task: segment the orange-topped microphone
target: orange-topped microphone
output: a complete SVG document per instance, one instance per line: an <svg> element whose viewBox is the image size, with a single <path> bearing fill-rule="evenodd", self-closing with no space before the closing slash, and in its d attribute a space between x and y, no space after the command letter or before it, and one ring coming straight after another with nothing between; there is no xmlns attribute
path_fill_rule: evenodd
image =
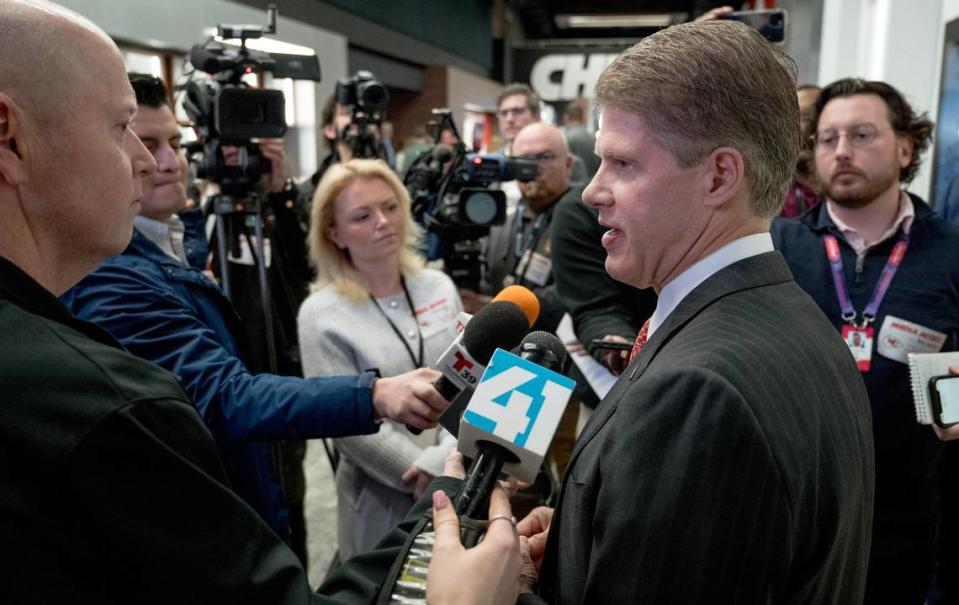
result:
<svg viewBox="0 0 959 605"><path fill-rule="evenodd" d="M534 293L522 286L510 286L499 293L496 298L474 315L462 332L437 361L433 366L444 375L433 385L445 399L450 402L466 388L476 386L497 347L509 350L518 346L538 316L540 305ZM408 427L411 432L418 434L420 430ZM458 415L455 420L457 431L459 419Z"/></svg>
<svg viewBox="0 0 959 605"><path fill-rule="evenodd" d="M533 292L527 288L519 285L511 285L500 291L495 297L492 302L498 302L502 301L511 302L519 307L527 317L530 326L534 325L540 312L540 304L537 298Z"/></svg>

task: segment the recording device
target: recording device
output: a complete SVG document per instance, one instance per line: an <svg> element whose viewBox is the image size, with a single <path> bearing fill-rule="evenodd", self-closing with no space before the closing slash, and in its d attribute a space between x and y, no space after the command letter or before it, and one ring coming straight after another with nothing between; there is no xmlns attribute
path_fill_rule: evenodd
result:
<svg viewBox="0 0 959 605"><path fill-rule="evenodd" d="M251 50L246 42L276 32L276 6L268 7L268 25L264 27L251 25L217 25L220 40L239 40L239 46L226 44L213 38L192 47L189 58L194 70L185 86L184 108L198 132L199 140L187 146L191 162L197 167L197 177L211 181L219 186L219 194L210 198L209 205L216 217L215 235L222 288L232 302L236 294L231 287L228 256L241 257L241 238L248 245L256 266L259 291L259 303L262 307L268 370L276 374L278 366L273 326L272 300L266 275L264 241L261 215L262 199L258 186L262 176L270 172L272 163L262 157L258 139L282 137L286 131L285 100L282 91L250 88L243 80L244 75L272 73L275 77L320 80L320 67L316 56L288 55ZM192 79L197 70L210 74L209 79ZM281 256L274 248L274 263Z"/></svg>
<svg viewBox="0 0 959 605"><path fill-rule="evenodd" d="M350 77L340 79L337 83L335 94L337 103L347 106L351 106L357 110L371 114L381 112L385 109L389 97L387 89L382 83L375 79L372 73L364 70L360 70Z"/></svg>
<svg viewBox="0 0 959 605"><path fill-rule="evenodd" d="M496 348L511 349L518 345L538 317L540 306L535 294L525 287L514 285L504 289L471 319L462 333L433 366L444 374L435 385L437 389L450 404L439 418L440 424L454 436L458 435L461 417Z"/></svg>
<svg viewBox="0 0 959 605"><path fill-rule="evenodd" d="M270 169L270 162L264 162L258 146L252 139L281 137L286 133L285 100L282 91L251 88L241 80L247 74L271 73L276 77L320 81L320 68L317 56L286 55L247 49L247 41L276 31L276 7L271 5L268 10L269 24L264 27L249 25L217 25L217 32L221 40L238 39L241 44L237 47L212 39L192 47L189 57L194 68L211 75L210 79L188 81L185 87L184 109L199 132L200 142L191 151L191 159L197 166L197 176L217 183L226 194L237 196L246 195ZM225 157L224 145L238 149L234 157Z"/></svg>
<svg viewBox="0 0 959 605"><path fill-rule="evenodd" d="M476 385L485 370L486 366L497 347L512 348L519 343L539 314L539 303L532 291L520 286L515 286L503 290L486 306L474 315L433 366L443 374L433 385L445 400L452 402L440 417L440 423L449 430L450 425L458 430L459 417L465 407L465 402L459 404L461 393ZM407 429L414 434L420 434L422 430L408 425Z"/></svg>
<svg viewBox="0 0 959 605"><path fill-rule="evenodd" d="M590 348L596 348L617 351L631 351L634 345L630 343L624 343L604 340L599 338L591 340L590 344Z"/></svg>
<svg viewBox="0 0 959 605"><path fill-rule="evenodd" d="M941 375L930 378L929 387L934 422L942 428L948 428L959 422L959 376L949 375Z"/></svg>
<svg viewBox="0 0 959 605"><path fill-rule="evenodd" d="M756 30L771 43L784 44L786 39L786 11L782 9L770 9L768 10L752 10L733 12L719 18L723 19L739 21Z"/></svg>
<svg viewBox="0 0 959 605"><path fill-rule="evenodd" d="M480 381L476 395L470 403L459 443L460 451L466 445L477 453L453 505L460 519L461 541L468 548L474 546L485 532L486 522L477 520L485 515L486 504L501 470L522 479L536 474L575 385L572 380L556 372L565 364L566 349L557 337L545 332L533 332L523 339L517 356L500 349L494 353L492 361ZM380 604L425 604L427 571L431 561L435 538L431 513L427 513L415 526L387 578L376 602Z"/></svg>
<svg viewBox="0 0 959 605"><path fill-rule="evenodd" d="M500 470L523 481L534 481L553 435L575 385L573 381L560 373L566 360L566 349L557 337L547 332L537 331L525 336L516 355L500 349L495 352L461 420L457 448L466 456L475 458L470 472L484 456L495 466L497 476ZM474 512L465 502L475 500L471 495L457 500L458 511L472 517Z"/></svg>
<svg viewBox="0 0 959 605"><path fill-rule="evenodd" d="M383 151L378 132L389 97L387 88L368 71L360 70L350 77L340 79L337 83L335 93L336 103L351 108L351 123L342 133L338 133L342 141L350 147L353 158L383 158Z"/></svg>
<svg viewBox="0 0 959 605"><path fill-rule="evenodd" d="M409 168L404 181L411 195L413 216L434 238L427 251L429 260L443 259L446 271L459 287L478 290L482 274L482 264L480 239L488 234L491 226L504 224L506 216L506 197L504 192L490 187L495 183L514 180L527 181L535 179L538 173L538 163L534 160L507 157L500 154L480 154L470 153L459 137L449 109L433 109L435 118L430 127L434 132L435 146L421 154ZM451 130L458 142L452 148L440 143L440 133L445 130Z"/></svg>

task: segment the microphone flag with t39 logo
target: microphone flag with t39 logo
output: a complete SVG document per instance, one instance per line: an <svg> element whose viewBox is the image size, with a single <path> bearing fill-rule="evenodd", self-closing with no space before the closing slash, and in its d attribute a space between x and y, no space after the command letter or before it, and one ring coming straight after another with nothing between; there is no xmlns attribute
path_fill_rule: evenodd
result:
<svg viewBox="0 0 959 605"><path fill-rule="evenodd" d="M500 349L495 351L488 367L480 380L461 420L459 429L458 448L465 456L476 457L479 444L485 442L500 446L509 452L501 471L525 482L533 482L575 386L575 382L567 377L521 357Z"/></svg>

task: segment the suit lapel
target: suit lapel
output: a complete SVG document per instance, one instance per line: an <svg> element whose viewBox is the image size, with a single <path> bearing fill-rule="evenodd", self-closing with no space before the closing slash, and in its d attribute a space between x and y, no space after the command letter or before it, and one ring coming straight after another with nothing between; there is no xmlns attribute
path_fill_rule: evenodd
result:
<svg viewBox="0 0 959 605"><path fill-rule="evenodd" d="M769 252L741 260L719 271L708 278L685 297L644 345L640 353L624 371L620 378L591 416L577 442L567 468L572 468L579 453L596 434L616 409L620 400L630 385L640 377L661 349L690 321L703 310L717 300L734 293L753 288L790 281L793 277L783 256L778 252Z"/></svg>
<svg viewBox="0 0 959 605"><path fill-rule="evenodd" d="M577 441L563 480L563 490L573 474L573 469L581 453L614 413L623 396L646 369L662 348L689 322L712 303L728 295L748 289L792 281L793 277L782 255L778 252L769 252L739 261L721 270L706 280L685 297L646 343L641 351L593 413ZM561 493L551 527L541 574L540 592L548 601L555 600L557 566L563 555L559 551L559 538L562 533L561 527L563 498Z"/></svg>

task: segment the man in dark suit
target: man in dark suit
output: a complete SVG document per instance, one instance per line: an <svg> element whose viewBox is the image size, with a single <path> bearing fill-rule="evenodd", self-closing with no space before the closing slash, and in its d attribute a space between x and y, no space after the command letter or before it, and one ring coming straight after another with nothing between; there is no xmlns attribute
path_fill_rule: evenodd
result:
<svg viewBox="0 0 959 605"><path fill-rule="evenodd" d="M583 196L598 212L610 276L639 288L653 287L659 295L656 311L637 338L634 359L590 419L573 454L555 515L540 509L519 525L534 562L540 564L538 595L526 593L521 600L560 603L861 603L872 521L873 453L868 400L851 354L814 302L797 287L783 258L775 252L768 232L771 218L778 214L799 150L799 119L790 60L751 30L738 23L717 21L674 26L647 38L618 57L599 78L594 95L603 114L596 147L603 164Z"/></svg>

